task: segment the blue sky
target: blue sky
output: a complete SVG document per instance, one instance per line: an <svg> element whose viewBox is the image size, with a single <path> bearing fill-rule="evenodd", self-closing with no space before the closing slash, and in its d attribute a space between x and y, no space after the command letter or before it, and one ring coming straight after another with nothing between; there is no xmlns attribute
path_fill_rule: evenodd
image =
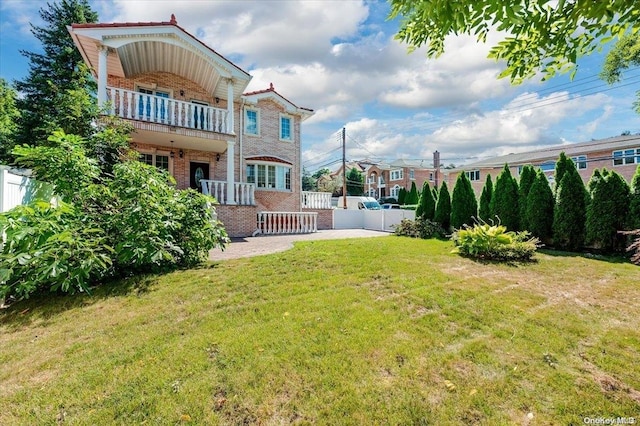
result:
<svg viewBox="0 0 640 426"><path fill-rule="evenodd" d="M446 53L437 59L426 59L423 49L407 55L406 46L394 40L398 22L386 20L389 8L386 2L340 1L153 1L106 0L90 2L102 22L167 21L173 12L181 26L255 76L247 91L267 88L271 82L280 93L298 105L314 109L316 113L302 127L303 163L310 172L322 167L336 168L341 157L340 145L336 135L344 125L347 130L347 159L370 159L389 161L398 158L431 160L433 151L440 150L443 163L463 164L492 156L618 135L625 131L640 133L640 118L631 108L635 92L640 89L640 69L629 70L621 83L610 87L598 78L608 46L602 52L580 59L578 73L572 83L565 74L542 83L539 78L514 87L507 80L495 78L504 65L485 58L488 50L499 38L490 36L487 45L478 44L472 37L451 37L445 44ZM0 76L10 81L27 76L28 64L18 50L39 50L39 44L29 32L29 22L39 24L38 10L44 2L29 0L0 0Z"/></svg>

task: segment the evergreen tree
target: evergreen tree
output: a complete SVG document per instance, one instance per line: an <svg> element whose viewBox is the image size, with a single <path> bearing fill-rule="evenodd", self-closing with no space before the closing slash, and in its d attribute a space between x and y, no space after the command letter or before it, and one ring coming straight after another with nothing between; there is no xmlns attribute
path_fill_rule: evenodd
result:
<svg viewBox="0 0 640 426"><path fill-rule="evenodd" d="M575 168L573 161L566 157L565 153L561 151L559 158L556 162L554 178L556 186L556 194L558 189L560 182L569 168Z"/></svg>
<svg viewBox="0 0 640 426"><path fill-rule="evenodd" d="M405 188L400 188L398 194L398 204L400 205L404 205L406 204L407 192Z"/></svg>
<svg viewBox="0 0 640 426"><path fill-rule="evenodd" d="M355 196L359 196L363 195L364 191L364 178L363 174L354 167L350 169L346 177L347 181L346 185L347 191L347 195Z"/></svg>
<svg viewBox="0 0 640 426"><path fill-rule="evenodd" d="M463 224L472 225L477 214L477 201L471 183L466 174L463 172L459 174L454 187L451 203L451 226L457 229L461 228Z"/></svg>
<svg viewBox="0 0 640 426"><path fill-rule="evenodd" d="M419 199L417 188L414 180L411 185L411 188L407 195L405 200L405 204L410 205L414 205L418 204L418 197Z"/></svg>
<svg viewBox="0 0 640 426"><path fill-rule="evenodd" d="M15 144L14 140L17 128L17 120L20 114L16 106L17 93L7 82L4 78L0 78L0 163L11 163L11 151Z"/></svg>
<svg viewBox="0 0 640 426"><path fill-rule="evenodd" d="M529 225L527 221L526 208L527 210L527 200L528 194L533 183L536 178L536 172L532 165L524 165L520 174L519 189L519 220L520 229L525 230L529 230Z"/></svg>
<svg viewBox="0 0 640 426"><path fill-rule="evenodd" d="M535 175L527 197L525 201L525 216L528 226L527 230L534 236L538 237L542 241L547 243L551 240L552 234L554 206L555 202L547 177L540 169Z"/></svg>
<svg viewBox="0 0 640 426"><path fill-rule="evenodd" d="M95 92L96 86L86 66L67 29L73 23L90 23L97 22L99 16L90 7L88 0L61 0L60 2L48 3L46 8L41 8L39 13L45 25L41 27L31 24L31 32L42 44L42 53L21 51L28 59L30 63L29 75L25 80L16 82L16 88L22 95L17 104L21 114L19 121L18 142L30 144L45 143L52 130L62 129L67 133L79 134L86 137L93 133L91 122L97 115L96 103L91 94Z"/></svg>
<svg viewBox="0 0 640 426"><path fill-rule="evenodd" d="M640 166L638 166L634 175L632 179L631 188L629 211L627 222L627 229L640 229Z"/></svg>
<svg viewBox="0 0 640 426"><path fill-rule="evenodd" d="M430 220L434 220L434 218L436 203L435 199L433 197L433 193L429 185L428 181L425 181L419 198L418 205L416 211L416 218L422 217L422 218Z"/></svg>
<svg viewBox="0 0 640 426"><path fill-rule="evenodd" d="M493 195L491 199L490 207L492 214L498 217L501 224L511 231L516 231L519 229L518 186L516 181L511 174L508 166L506 163L503 170L497 178Z"/></svg>
<svg viewBox="0 0 640 426"><path fill-rule="evenodd" d="M437 204L438 197L439 197L437 185L436 187L435 183L432 189L432 195L435 203L436 202Z"/></svg>
<svg viewBox="0 0 640 426"><path fill-rule="evenodd" d="M311 175L305 167L303 167L301 183L302 189L302 191L316 191L317 189L317 185L316 181Z"/></svg>
<svg viewBox="0 0 640 426"><path fill-rule="evenodd" d="M440 223L442 227L446 230L450 229L451 219L451 199L446 182L443 181L442 185L439 191L434 217L434 221Z"/></svg>
<svg viewBox="0 0 640 426"><path fill-rule="evenodd" d="M486 222L490 222L493 218L491 211L490 205L493 194L493 184L492 179L490 174L488 174L481 194L479 206L479 210L478 215L480 219Z"/></svg>
<svg viewBox="0 0 640 426"><path fill-rule="evenodd" d="M617 231L624 229L629 209L630 192L628 184L621 175L614 171L603 170L597 177L596 172L589 184L591 195L591 201L587 207L586 226L586 240L588 244L608 252L624 249L624 239Z"/></svg>
<svg viewBox="0 0 640 426"><path fill-rule="evenodd" d="M583 181L572 162L565 171L561 181L556 183L556 205L554 210L553 233L553 237L554 245L559 248L576 251L581 249L584 245L586 213L586 203L588 196Z"/></svg>

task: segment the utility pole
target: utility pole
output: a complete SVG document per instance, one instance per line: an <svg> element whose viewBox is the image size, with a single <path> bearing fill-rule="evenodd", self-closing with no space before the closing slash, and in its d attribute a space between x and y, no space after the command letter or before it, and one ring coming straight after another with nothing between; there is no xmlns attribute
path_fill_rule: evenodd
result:
<svg viewBox="0 0 640 426"><path fill-rule="evenodd" d="M435 181L435 185L437 189L439 186L439 180L438 178L440 166L440 153L436 150L433 154L433 162L435 177L434 175Z"/></svg>
<svg viewBox="0 0 640 426"><path fill-rule="evenodd" d="M343 179L343 190L342 188L343 196L343 209L347 209L347 192L346 187L347 189L346 180L346 130L344 126L342 129L342 157Z"/></svg>

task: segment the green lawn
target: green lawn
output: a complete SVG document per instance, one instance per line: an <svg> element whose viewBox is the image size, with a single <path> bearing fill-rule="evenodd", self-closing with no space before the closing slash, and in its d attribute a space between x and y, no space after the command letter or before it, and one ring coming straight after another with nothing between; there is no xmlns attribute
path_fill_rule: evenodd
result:
<svg viewBox="0 0 640 426"><path fill-rule="evenodd" d="M0 314L0 424L221 424L582 424L585 417L635 417L640 422L640 266L570 255L538 254L536 263L514 266L477 263L450 253L452 243L391 237L381 238L298 243L293 250L273 255L215 263L204 268L127 281L115 287L99 289L92 296L58 297L17 304Z"/></svg>

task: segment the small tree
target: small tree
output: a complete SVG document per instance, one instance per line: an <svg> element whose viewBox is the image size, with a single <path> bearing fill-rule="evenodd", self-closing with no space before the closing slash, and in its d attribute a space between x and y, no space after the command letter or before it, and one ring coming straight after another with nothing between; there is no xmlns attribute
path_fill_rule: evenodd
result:
<svg viewBox="0 0 640 426"><path fill-rule="evenodd" d="M629 212L627 220L627 228L633 230L640 229L640 166L638 166L634 175L632 179L631 186L630 200L629 207Z"/></svg>
<svg viewBox="0 0 640 426"><path fill-rule="evenodd" d="M419 195L418 194L417 188L414 180L411 185L411 188L407 195L405 199L405 204L410 205L414 205L418 204Z"/></svg>
<svg viewBox="0 0 640 426"><path fill-rule="evenodd" d="M439 191L439 195L437 201L434 218L434 221L439 223L447 232L450 228L451 222L451 199L446 182L443 182L441 187Z"/></svg>
<svg viewBox="0 0 640 426"><path fill-rule="evenodd" d="M553 233L553 237L554 245L559 248L576 251L582 248L584 244L585 233L586 207L587 193L583 181L572 162L571 164L563 175L562 180L556 183L556 205L554 210Z"/></svg>
<svg viewBox="0 0 640 426"><path fill-rule="evenodd" d="M477 201L471 183L466 174L467 173L461 172L458 177L453 192L451 203L451 226L457 229L461 228L463 224L472 225L477 214Z"/></svg>
<svg viewBox="0 0 640 426"><path fill-rule="evenodd" d="M511 174L508 165L505 164L503 170L496 180L496 184L490 206L492 214L496 216L500 219L500 223L506 227L509 231L515 231L519 229L518 187L516 181Z"/></svg>
<svg viewBox="0 0 640 426"><path fill-rule="evenodd" d="M490 219L493 219L493 214L492 216L490 205L493 194L493 184L492 179L490 174L487 174L486 180L481 194L479 206L479 211L478 215L480 219L486 222L490 221Z"/></svg>
<svg viewBox="0 0 640 426"><path fill-rule="evenodd" d="M565 153L561 151L559 158L556 162L554 178L556 185L556 195L559 185L559 184L562 179L567 171L571 168L575 168L573 161L566 157Z"/></svg>
<svg viewBox="0 0 640 426"><path fill-rule="evenodd" d="M14 140L17 129L17 121L20 115L19 111L16 106L17 93L7 82L4 78L0 78L0 163L5 162L10 162L10 153L14 145Z"/></svg>
<svg viewBox="0 0 640 426"><path fill-rule="evenodd" d="M433 193L429 185L428 181L425 181L419 198L418 205L416 212L416 218L422 218L430 220L434 220L434 216L435 212L436 202L433 197Z"/></svg>
<svg viewBox="0 0 640 426"><path fill-rule="evenodd" d="M306 168L303 167L301 183L302 189L302 191L317 191L316 181L311 175Z"/></svg>
<svg viewBox="0 0 640 426"><path fill-rule="evenodd" d="M541 170L538 170L525 201L525 216L528 226L527 230L534 236L547 243L551 240L552 235L554 206L555 202L547 177Z"/></svg>
<svg viewBox="0 0 640 426"><path fill-rule="evenodd" d="M524 165L520 175L519 188L519 210L520 228L524 230L529 230L529 225L528 225L526 212L527 206L527 197L531 187L536 177L536 172L532 165Z"/></svg>
<svg viewBox="0 0 640 426"><path fill-rule="evenodd" d="M398 192L398 204L400 205L404 205L406 204L407 192L405 188L400 188Z"/></svg>
<svg viewBox="0 0 640 426"><path fill-rule="evenodd" d="M346 177L347 181L346 185L347 189L347 195L358 196L363 195L364 191L364 177L362 173L355 168L351 168L348 173Z"/></svg>
<svg viewBox="0 0 640 426"><path fill-rule="evenodd" d="M591 200L587 208L586 223L586 239L587 243L605 251L620 251L624 249L624 238L617 232L624 229L629 209L630 190L628 185L622 176L615 172L603 169L601 174L595 175L589 185L591 196Z"/></svg>

